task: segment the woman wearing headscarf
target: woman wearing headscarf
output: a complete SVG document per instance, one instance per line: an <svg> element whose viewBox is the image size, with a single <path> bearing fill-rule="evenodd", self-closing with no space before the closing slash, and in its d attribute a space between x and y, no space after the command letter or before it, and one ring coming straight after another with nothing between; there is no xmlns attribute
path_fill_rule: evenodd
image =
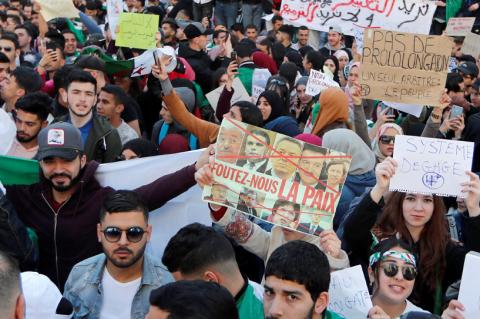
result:
<svg viewBox="0 0 480 319"><path fill-rule="evenodd" d="M339 63L339 70L338 74L340 81L341 87L345 87L347 83L347 78L345 75L344 71L345 67L349 62L349 56L346 51L342 50L337 50L333 55L336 57Z"/></svg>
<svg viewBox="0 0 480 319"><path fill-rule="evenodd" d="M326 67L332 72L333 76L333 80L339 84L340 86L339 72L339 68L340 70L338 59L333 55L331 55L326 58L324 62L324 68Z"/></svg>
<svg viewBox="0 0 480 319"><path fill-rule="evenodd" d="M312 111L312 108L314 101L313 97L307 94L306 93L306 87L308 80L308 76L303 76L298 79L295 85L296 97L294 105L291 109L291 113L296 119L300 129L302 132Z"/></svg>
<svg viewBox="0 0 480 319"><path fill-rule="evenodd" d="M332 87L325 90L320 94L320 109L314 123L312 133L321 137L330 130L338 128L346 128L351 129L352 127L349 121L348 98L346 94L341 89Z"/></svg>
<svg viewBox="0 0 480 319"><path fill-rule="evenodd" d="M262 93L259 97L257 102L257 106L261 111L264 122L264 127L269 130L286 135L293 137L301 133L298 127L298 125L294 118L288 116L284 109L282 105L280 96L275 91L267 90Z"/></svg>
<svg viewBox="0 0 480 319"><path fill-rule="evenodd" d="M375 137L372 143L372 147L376 157L376 162L378 163L382 162L385 158L393 156L393 150L395 138L396 135L403 135L403 131L401 127L396 124L392 123L384 123L377 131Z"/></svg>
<svg viewBox="0 0 480 319"><path fill-rule="evenodd" d="M323 142L322 146L331 149L344 153L352 157L348 172L339 202L334 219L334 229L336 230L342 221L349 207L351 201L356 197L362 195L367 187L373 187L376 181L374 169L375 167L375 156L372 151L354 131L348 129L340 128L329 131L323 135Z"/></svg>

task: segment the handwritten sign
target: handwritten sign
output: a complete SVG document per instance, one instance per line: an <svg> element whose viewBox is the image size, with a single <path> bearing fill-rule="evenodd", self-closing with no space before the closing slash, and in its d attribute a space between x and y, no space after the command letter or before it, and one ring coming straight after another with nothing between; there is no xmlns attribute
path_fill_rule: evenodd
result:
<svg viewBox="0 0 480 319"><path fill-rule="evenodd" d="M357 264L357 266L337 271L331 273L331 277L329 291L329 304L328 309L346 318L368 318L368 311L373 307L363 273L361 266Z"/></svg>
<svg viewBox="0 0 480 319"><path fill-rule="evenodd" d="M428 35L436 7L435 1L398 0L381 0L377 1L361 0L323 0L313 1L291 0L283 0L281 6L280 14L288 23L299 27L303 25L311 29L321 31L329 31L329 26L336 25L341 25L343 33L354 36L353 30L359 28L380 28L405 32L414 32Z"/></svg>
<svg viewBox="0 0 480 319"><path fill-rule="evenodd" d="M405 33L375 29L366 29L364 35L364 44L360 81L362 98L375 99L417 105L439 105L441 96L444 90L448 69L452 43L448 37L440 36L431 36Z"/></svg>
<svg viewBox="0 0 480 319"><path fill-rule="evenodd" d="M230 119L224 118L218 135L213 170L214 186L204 188L203 200L233 208L271 223L302 232L317 235L324 229L331 229L336 208L340 197L343 184L350 165L351 157L339 152L302 142L287 136Z"/></svg>
<svg viewBox="0 0 480 319"><path fill-rule="evenodd" d="M330 87L339 87L339 84L330 77L323 73L319 71L311 69L310 72L306 88L306 94L311 96L315 96L324 90Z"/></svg>
<svg viewBox="0 0 480 319"><path fill-rule="evenodd" d="M72 0L36 0L41 6L41 10L40 12L46 21L49 21L55 18L61 17L68 18L75 18L79 17L79 11L74 5Z"/></svg>
<svg viewBox="0 0 480 319"><path fill-rule="evenodd" d="M231 105L239 101L250 101L250 97L243 84L239 78L235 78L232 83L232 88L234 89L234 93L231 99ZM225 86L224 84L210 92L205 95L210 104L214 110L216 110L218 103L219 98Z"/></svg>
<svg viewBox="0 0 480 319"><path fill-rule="evenodd" d="M142 49L150 49L156 47L156 41L155 37L158 30L159 16L151 14L125 13L121 13L119 20L119 31L117 35L116 45L120 47L128 47Z"/></svg>
<svg viewBox="0 0 480 319"><path fill-rule="evenodd" d="M402 135L397 135L395 139L394 153L393 158L397 161L398 165L396 172L390 182L390 190L426 194L435 194L441 196L458 196L463 197L460 184L469 180L465 172L471 170L474 146L473 142L468 142L440 139L426 138Z"/></svg>
<svg viewBox="0 0 480 319"><path fill-rule="evenodd" d="M109 27L111 31L112 37L115 41L116 37L116 32L119 20L120 15L123 11L123 1L121 0L107 0L107 16L109 24Z"/></svg>
<svg viewBox="0 0 480 319"><path fill-rule="evenodd" d="M461 50L463 54L470 55L471 55L477 59L480 55L480 35L474 34L476 33L469 32L465 37Z"/></svg>
<svg viewBox="0 0 480 319"><path fill-rule="evenodd" d="M464 36L471 32L475 19L475 17L463 17L461 18L455 17L449 19L448 22L445 32L446 35L451 36Z"/></svg>
<svg viewBox="0 0 480 319"><path fill-rule="evenodd" d="M461 283L458 300L462 303L465 308L463 315L465 319L469 319L480 318L480 291L478 288L480 285L480 278L478 275L478 269L480 269L480 253L471 251L467 254L465 260L463 270Z"/></svg>

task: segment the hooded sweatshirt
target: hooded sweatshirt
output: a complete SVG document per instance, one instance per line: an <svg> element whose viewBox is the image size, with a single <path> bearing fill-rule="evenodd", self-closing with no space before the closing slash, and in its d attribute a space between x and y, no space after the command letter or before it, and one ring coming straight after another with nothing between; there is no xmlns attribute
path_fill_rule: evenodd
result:
<svg viewBox="0 0 480 319"><path fill-rule="evenodd" d="M336 212L334 219L334 229L338 228L345 214L348 210L351 201L356 197L362 195L367 187L374 187L376 180L374 170L376 162L374 154L363 141L354 131L347 129L335 129L326 133L323 137L323 147L346 153L352 157L349 169Z"/></svg>
<svg viewBox="0 0 480 319"><path fill-rule="evenodd" d="M100 209L106 196L115 189L101 186L94 175L100 163L92 161L87 163L80 175L80 180L75 191L69 199L54 210L52 188L41 173L41 182L27 186L21 185L7 186L7 197L12 203L16 209L20 218L26 225L34 230L38 236L40 258L38 271L47 276L63 291L66 280L73 266L78 262L102 252L101 246L98 241L96 232ZM173 198L184 192L195 184L194 176L195 166L191 165L171 174L163 176L151 183L135 189L151 210L157 209Z"/></svg>

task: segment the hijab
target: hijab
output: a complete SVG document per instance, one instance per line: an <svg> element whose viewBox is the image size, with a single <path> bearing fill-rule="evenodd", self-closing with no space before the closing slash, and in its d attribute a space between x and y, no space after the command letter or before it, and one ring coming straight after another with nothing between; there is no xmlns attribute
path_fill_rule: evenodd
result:
<svg viewBox="0 0 480 319"><path fill-rule="evenodd" d="M271 112L267 120L264 121L264 125L265 124L274 120L283 115L284 115L284 111L283 104L282 100L276 91L270 90L268 90L261 93L257 101L257 108L260 103L260 98L263 97L267 100L271 107Z"/></svg>
<svg viewBox="0 0 480 319"><path fill-rule="evenodd" d="M379 138L384 134L387 129L392 128L396 130L399 135L404 135L402 128L396 124L392 123L384 123L377 131L375 137L372 143L372 147L375 154L379 162L383 161L386 157L380 150L379 145Z"/></svg>
<svg viewBox="0 0 480 319"><path fill-rule="evenodd" d="M312 134L321 136L321 133L330 125L336 122L347 123L349 116L348 102L348 98L344 92L339 88L332 87L323 91L320 95L320 109L316 118L315 124L313 126Z"/></svg>

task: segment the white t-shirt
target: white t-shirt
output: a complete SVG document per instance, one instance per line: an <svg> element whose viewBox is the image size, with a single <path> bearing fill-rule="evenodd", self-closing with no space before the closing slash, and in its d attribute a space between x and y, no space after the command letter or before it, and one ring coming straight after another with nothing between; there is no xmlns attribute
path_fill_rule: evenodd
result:
<svg viewBox="0 0 480 319"><path fill-rule="evenodd" d="M131 319L131 308L134 297L140 286L142 277L126 283L122 283L115 280L109 273L106 267L102 279L103 295L102 306L100 314L100 319Z"/></svg>
<svg viewBox="0 0 480 319"><path fill-rule="evenodd" d="M406 313L414 311L419 312L429 312L417 306L412 303L407 299L406 302L407 304L405 309L403 313L401 314L408 314Z"/></svg>

